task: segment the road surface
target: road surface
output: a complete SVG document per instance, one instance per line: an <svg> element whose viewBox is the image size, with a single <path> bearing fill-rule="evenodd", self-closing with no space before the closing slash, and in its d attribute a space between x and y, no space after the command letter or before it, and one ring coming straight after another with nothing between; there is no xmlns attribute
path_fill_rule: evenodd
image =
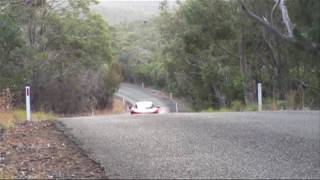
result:
<svg viewBox="0 0 320 180"><path fill-rule="evenodd" d="M62 124L69 135L73 137L90 156L102 164L106 170L106 175L110 178L219 178L285 178L290 179L313 178L320 179L320 111L314 112L253 112L223 113L177 113L154 115L139 115L135 116L123 115L61 119Z"/></svg>
<svg viewBox="0 0 320 180"><path fill-rule="evenodd" d="M176 111L175 107L175 103L167 97L163 95L159 95L155 90L153 90L146 88L142 88L136 85L127 83L121 83L121 85L118 91L115 95L118 97L123 98L128 102L131 104L133 104L138 101L151 101L155 104L160 106L160 112L161 114L165 113L174 112Z"/></svg>

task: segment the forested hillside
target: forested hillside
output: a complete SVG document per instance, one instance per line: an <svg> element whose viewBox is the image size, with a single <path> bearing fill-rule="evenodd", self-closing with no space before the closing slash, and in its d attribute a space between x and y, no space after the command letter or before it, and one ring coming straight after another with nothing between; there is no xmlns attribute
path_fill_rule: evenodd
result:
<svg viewBox="0 0 320 180"><path fill-rule="evenodd" d="M93 108L103 108L109 105L114 92L116 91L121 80L121 72L119 64L112 58L109 34L109 28L107 24L100 15L91 12L89 7L96 1L90 0L66 0L62 1L48 0L2 0L0 6L0 90L9 89L13 97L13 104L18 107L24 104L24 85L30 85L32 90L32 103L35 110L51 111L58 113L75 113L87 111Z"/></svg>
<svg viewBox="0 0 320 180"><path fill-rule="evenodd" d="M320 38L320 1L312 0L270 1L272 0L256 1L187 0L178 2L178 6L175 11L168 10L168 1L159 2L160 15L147 21L138 21L112 27L112 42L115 48L114 54L123 65L125 80L139 83L143 82L173 92L175 96L182 96L188 98L196 110L228 108L230 107L236 110L254 110L257 99L257 83L262 83L263 88L264 108L269 110L286 109L301 109L308 108L317 109L320 105L320 52L319 48Z"/></svg>
<svg viewBox="0 0 320 180"><path fill-rule="evenodd" d="M11 91L14 106L23 106L25 85L32 85L32 101L34 109L64 113L75 113L108 106L111 98L122 80L122 75L126 81L155 86L179 96L187 98L196 110L206 110L231 108L235 110L256 110L257 83L262 83L264 108L268 110L291 109L320 109L320 0L265 0L261 1L249 0L228 1L218 0L209 0L157 1L102 1L99 6L95 0L2 0L0 6L0 90Z"/></svg>

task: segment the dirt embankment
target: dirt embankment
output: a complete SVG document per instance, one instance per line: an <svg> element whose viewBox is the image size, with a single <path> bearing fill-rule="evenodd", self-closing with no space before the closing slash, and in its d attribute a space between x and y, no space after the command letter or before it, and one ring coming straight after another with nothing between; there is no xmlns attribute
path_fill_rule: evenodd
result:
<svg viewBox="0 0 320 180"><path fill-rule="evenodd" d="M75 144L70 140L60 131L56 127L54 121L43 121L41 122L25 122L17 124L16 126L7 130L0 135L0 179L15 178L35 178L39 179L48 178L106 178L103 168L92 160Z"/></svg>
<svg viewBox="0 0 320 180"><path fill-rule="evenodd" d="M0 111L0 179L25 178L47 179L48 178L106 178L104 170L99 164L92 160L71 140L56 126L55 121L35 121L29 122L23 121L19 123L14 122L13 114L8 111ZM104 110L94 111L94 115L108 115L113 114L126 113L126 105L120 100L114 98L112 107ZM80 115L91 115L91 113L84 113Z"/></svg>

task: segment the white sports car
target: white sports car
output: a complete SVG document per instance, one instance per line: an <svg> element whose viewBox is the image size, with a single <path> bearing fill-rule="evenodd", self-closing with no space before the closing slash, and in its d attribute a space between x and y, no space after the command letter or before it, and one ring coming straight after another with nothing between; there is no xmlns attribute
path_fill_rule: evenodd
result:
<svg viewBox="0 0 320 180"><path fill-rule="evenodd" d="M137 101L133 107L129 107L130 114L158 114L160 110L160 107L158 106L156 106L152 103L154 102L148 101L139 101L138 103Z"/></svg>

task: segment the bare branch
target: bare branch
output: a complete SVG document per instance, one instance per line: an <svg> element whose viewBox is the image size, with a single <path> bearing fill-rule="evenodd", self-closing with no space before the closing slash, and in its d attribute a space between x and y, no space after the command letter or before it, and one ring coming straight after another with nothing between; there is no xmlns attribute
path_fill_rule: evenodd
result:
<svg viewBox="0 0 320 180"><path fill-rule="evenodd" d="M275 34L281 38L282 39L288 39L288 37L279 32L275 27L270 24L269 23L258 16L256 15L247 8L243 0L237 0L239 1L242 8L250 18L254 19L254 20L267 29L271 32Z"/></svg>
<svg viewBox="0 0 320 180"><path fill-rule="evenodd" d="M247 8L244 2L244 0L238 0L239 4L240 2L241 7L248 16L262 26L267 30L282 40L297 47L297 48L302 49L307 51L312 52L320 56L320 44L306 39L301 39L297 40L295 36L292 32L289 32L289 35L288 35L282 33L274 26L265 21L261 18L255 14ZM289 24L289 29L291 29L292 31L292 26ZM288 14L287 10L285 13ZM292 33L292 36L289 36L291 35ZM288 21L289 22L289 18Z"/></svg>
<svg viewBox="0 0 320 180"><path fill-rule="evenodd" d="M288 32L288 36L290 37L294 37L293 32L292 24L289 16L288 13L285 3L285 0L280 0L280 8L282 15L282 19L285 24L286 28Z"/></svg>
<svg viewBox="0 0 320 180"><path fill-rule="evenodd" d="M268 49L270 50L272 57L273 66L277 69L278 69L279 63L278 54L276 50L276 48L274 48L272 44L267 40L265 31L263 29L262 34L263 41L266 43Z"/></svg>
<svg viewBox="0 0 320 180"><path fill-rule="evenodd" d="M271 24L274 25L274 23L273 19L274 13L278 6L279 6L280 0L275 0L276 2L272 9L271 14L270 18L271 16Z"/></svg>

